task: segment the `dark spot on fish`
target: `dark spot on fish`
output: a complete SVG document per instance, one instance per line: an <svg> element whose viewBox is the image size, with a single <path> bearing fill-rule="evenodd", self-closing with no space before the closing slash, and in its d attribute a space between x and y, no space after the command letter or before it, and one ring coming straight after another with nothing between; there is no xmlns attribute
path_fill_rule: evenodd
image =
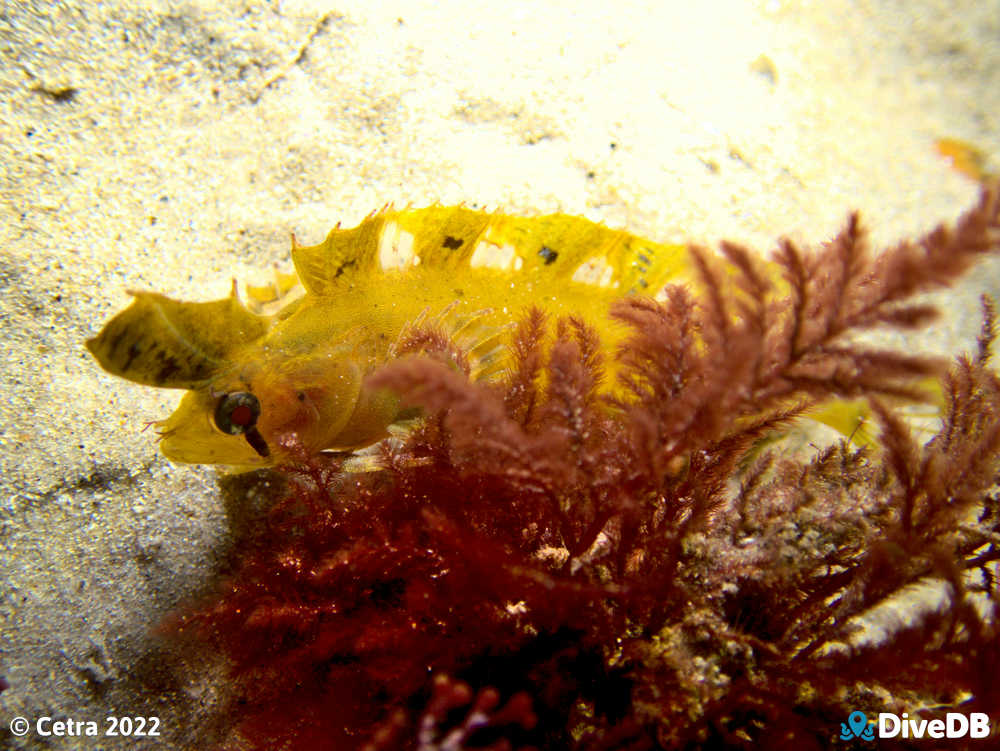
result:
<svg viewBox="0 0 1000 751"><path fill-rule="evenodd" d="M351 259L353 260L346 261L339 266L334 274L334 278L338 278L344 273L346 269L357 265L356 259Z"/></svg>
<svg viewBox="0 0 1000 751"><path fill-rule="evenodd" d="M443 247L447 249L452 250L460 248L464 242L463 239L450 236L446 236L443 241Z"/></svg>
<svg viewBox="0 0 1000 751"><path fill-rule="evenodd" d="M297 393L297 399L301 402L305 401L306 397L305 393L301 391Z"/></svg>
<svg viewBox="0 0 1000 751"><path fill-rule="evenodd" d="M649 286L647 281L643 278L641 278L638 280L641 287L645 289Z"/></svg>
<svg viewBox="0 0 1000 751"><path fill-rule="evenodd" d="M543 258L545 265L550 265L557 259L558 253L547 246L543 246L537 254Z"/></svg>
<svg viewBox="0 0 1000 751"><path fill-rule="evenodd" d="M639 253L637 257L640 262L648 266L651 262L649 258L641 253Z"/></svg>
<svg viewBox="0 0 1000 751"><path fill-rule="evenodd" d="M181 371L182 365L170 357L166 357L163 361L160 369L157 374L157 380L161 382L165 382L173 375Z"/></svg>
<svg viewBox="0 0 1000 751"><path fill-rule="evenodd" d="M142 353L138 343L134 342L129 347L124 363L120 366L122 370L127 370L135 359Z"/></svg>
<svg viewBox="0 0 1000 751"><path fill-rule="evenodd" d="M191 380L206 380L212 377L216 371L216 365L211 361L205 360L200 362L194 363L190 369L190 376Z"/></svg>
<svg viewBox="0 0 1000 751"><path fill-rule="evenodd" d="M126 328L121 328L114 336L110 337L107 343L108 345L109 351L114 352L117 348L126 332Z"/></svg>

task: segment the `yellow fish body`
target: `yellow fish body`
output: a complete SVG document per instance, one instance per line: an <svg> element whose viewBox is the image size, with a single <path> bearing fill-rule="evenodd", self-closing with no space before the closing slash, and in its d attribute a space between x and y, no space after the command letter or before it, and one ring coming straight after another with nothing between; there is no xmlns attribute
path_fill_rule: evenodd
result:
<svg viewBox="0 0 1000 751"><path fill-rule="evenodd" d="M452 206L375 213L354 229L335 229L315 247L293 244L292 259L305 295L269 316L253 312L233 293L227 299L204 303L179 302L154 293L136 292L131 306L113 318L87 346L106 371L143 384L188 390L175 413L160 423L162 453L178 462L221 464L247 469L279 464L305 452L358 449L382 439L401 412L395 396L365 387L365 376L393 356L401 336L416 322L431 320L462 340L488 371L503 368L506 332L528 307L537 306L554 315L578 314L598 329L607 348L619 342L626 331L606 315L611 301L631 293L652 294L689 267L686 246L659 244L573 216L559 214L525 218Z"/></svg>

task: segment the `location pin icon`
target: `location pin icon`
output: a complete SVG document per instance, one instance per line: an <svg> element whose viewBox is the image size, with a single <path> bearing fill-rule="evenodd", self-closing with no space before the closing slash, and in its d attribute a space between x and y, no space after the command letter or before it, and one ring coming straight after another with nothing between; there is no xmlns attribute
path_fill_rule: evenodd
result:
<svg viewBox="0 0 1000 751"><path fill-rule="evenodd" d="M848 718L848 723L853 732L856 737L861 737L863 731L867 725L867 719L865 714L860 711L853 711Z"/></svg>

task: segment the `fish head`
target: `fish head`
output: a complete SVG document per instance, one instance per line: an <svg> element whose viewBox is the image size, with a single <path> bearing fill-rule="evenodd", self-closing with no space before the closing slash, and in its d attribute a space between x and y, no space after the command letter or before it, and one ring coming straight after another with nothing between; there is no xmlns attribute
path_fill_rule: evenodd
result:
<svg viewBox="0 0 1000 751"><path fill-rule="evenodd" d="M228 298L206 303L177 301L155 293L133 291L133 303L110 320L98 335L87 341L87 348L106 371L137 383L186 391L174 413L157 423L164 455L178 462L225 465L248 469L269 466L338 446L338 436L356 413L365 368L356 351L336 342L318 314L278 318L254 315L241 304L234 291ZM359 444L356 434L346 440Z"/></svg>
<svg viewBox="0 0 1000 751"><path fill-rule="evenodd" d="M363 379L361 365L349 358L305 357L267 357L265 353L251 349L240 354L244 363L237 363L227 375L215 379L205 387L187 391L173 415L157 424L161 437L161 450L167 458L177 462L226 465L237 468L252 469L295 461L335 446L337 437L356 409Z"/></svg>

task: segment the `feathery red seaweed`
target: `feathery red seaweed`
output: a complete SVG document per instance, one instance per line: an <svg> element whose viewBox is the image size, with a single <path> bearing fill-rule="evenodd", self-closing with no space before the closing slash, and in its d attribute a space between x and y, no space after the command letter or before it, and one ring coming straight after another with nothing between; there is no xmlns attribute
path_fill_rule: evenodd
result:
<svg viewBox="0 0 1000 751"><path fill-rule="evenodd" d="M223 653L233 667L231 748L358 749L582 749L830 748L850 711L890 711L933 719L948 711L981 711L1000 718L997 560L1000 556L1000 381L990 362L997 313L987 301L978 352L948 367L936 358L857 344L850 336L878 325L911 328L930 321L935 310L912 295L953 281L981 256L1000 250L1000 186L991 186L956 225L872 255L856 213L833 240L812 253L783 241L775 257L784 277L776 281L749 249L725 242L719 256L696 248L699 293L673 286L662 301L627 297L610 312L632 332L613 357L622 387L609 397L598 334L577 318L549 320L538 310L523 318L511 342L513 370L497 383L474 383L458 345L430 329L409 331L406 348L420 354L400 358L373 375L373 384L393 389L427 416L408 439L384 444L379 472L343 476L317 458L287 469L289 494L249 536L225 590L181 622ZM841 442L803 458L768 443L806 409L829 398L867 398L881 436L861 450ZM941 429L922 443L895 407L900 399L922 398L927 377L940 377L945 398ZM909 746L900 738L879 748Z"/></svg>

